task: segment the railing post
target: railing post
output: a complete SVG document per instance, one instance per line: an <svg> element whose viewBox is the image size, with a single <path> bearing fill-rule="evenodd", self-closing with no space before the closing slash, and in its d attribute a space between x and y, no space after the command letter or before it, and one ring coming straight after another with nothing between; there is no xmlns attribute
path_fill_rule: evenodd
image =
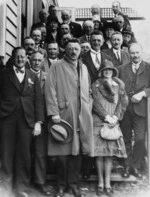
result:
<svg viewBox="0 0 150 197"><path fill-rule="evenodd" d="M150 184L150 97L148 97L147 100L147 152L148 156L147 163L148 167L147 165L148 169L147 167L148 171L148 175L147 173L148 181L149 186Z"/></svg>

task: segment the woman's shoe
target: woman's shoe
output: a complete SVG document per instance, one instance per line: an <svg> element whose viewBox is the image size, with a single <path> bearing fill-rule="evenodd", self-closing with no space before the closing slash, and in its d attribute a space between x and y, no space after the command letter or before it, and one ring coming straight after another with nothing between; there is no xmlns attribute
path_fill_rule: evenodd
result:
<svg viewBox="0 0 150 197"><path fill-rule="evenodd" d="M97 196L102 196L104 193L104 188L99 186L98 185L96 192Z"/></svg>
<svg viewBox="0 0 150 197"><path fill-rule="evenodd" d="M105 188L105 194L109 197L113 197L113 189L111 188Z"/></svg>
<svg viewBox="0 0 150 197"><path fill-rule="evenodd" d="M130 174L130 167L126 167L123 172L122 175L123 178L129 178Z"/></svg>

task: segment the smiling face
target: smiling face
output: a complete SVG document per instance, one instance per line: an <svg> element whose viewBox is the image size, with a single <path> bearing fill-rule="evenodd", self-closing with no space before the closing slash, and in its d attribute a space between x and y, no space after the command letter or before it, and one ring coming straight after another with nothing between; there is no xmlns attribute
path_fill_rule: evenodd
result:
<svg viewBox="0 0 150 197"><path fill-rule="evenodd" d="M134 62L136 64L142 61L142 57L143 57L142 53L142 49L140 45L136 43L135 43L131 45L129 49L130 56L133 63Z"/></svg>
<svg viewBox="0 0 150 197"><path fill-rule="evenodd" d="M71 18L71 14L69 10L63 10L61 14L61 17L63 21L63 23L68 23L69 22Z"/></svg>
<svg viewBox="0 0 150 197"><path fill-rule="evenodd" d="M47 47L48 57L52 59L56 59L57 56L59 52L58 48L58 44L56 43L50 43L50 45L49 43Z"/></svg>
<svg viewBox="0 0 150 197"><path fill-rule="evenodd" d="M14 59L14 63L15 67L19 68L20 69L24 67L27 60L26 53L27 52L23 49L18 49L15 53L13 59Z"/></svg>
<svg viewBox="0 0 150 197"><path fill-rule="evenodd" d="M82 43L80 44L81 46L81 53L83 54L89 51L91 48L90 44L87 42L86 43Z"/></svg>
<svg viewBox="0 0 150 197"><path fill-rule="evenodd" d="M30 60L31 64L31 67L34 69L32 70L39 71L40 70L43 64L44 58L42 54L38 52L32 55Z"/></svg>
<svg viewBox="0 0 150 197"><path fill-rule="evenodd" d="M93 50L98 51L100 50L100 48L103 44L104 40L102 35L92 35L91 38L91 46Z"/></svg>
<svg viewBox="0 0 150 197"><path fill-rule="evenodd" d="M73 61L77 60L79 56L81 51L81 47L80 47L79 43L71 43L71 42L67 44L66 48L65 52L66 50L66 55L69 59Z"/></svg>
<svg viewBox="0 0 150 197"><path fill-rule="evenodd" d="M112 47L117 50L120 49L123 41L123 38L121 34L113 34L111 38Z"/></svg>
<svg viewBox="0 0 150 197"><path fill-rule="evenodd" d="M34 52L35 48L35 42L32 38L28 38L24 40L24 47L26 51L27 55L29 55L29 56Z"/></svg>
<svg viewBox="0 0 150 197"><path fill-rule="evenodd" d="M105 69L103 72L103 76L108 79L108 78L112 78L113 72L113 70L111 69Z"/></svg>

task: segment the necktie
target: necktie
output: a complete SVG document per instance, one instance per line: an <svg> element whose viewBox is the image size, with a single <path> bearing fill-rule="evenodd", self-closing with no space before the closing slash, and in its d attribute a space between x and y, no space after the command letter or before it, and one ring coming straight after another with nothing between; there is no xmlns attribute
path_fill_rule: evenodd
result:
<svg viewBox="0 0 150 197"><path fill-rule="evenodd" d="M118 50L116 53L116 56L119 61L120 63L121 61L120 56Z"/></svg>
<svg viewBox="0 0 150 197"><path fill-rule="evenodd" d="M23 75L24 71L24 70L16 68L15 71L16 69L16 73L22 73Z"/></svg>
<svg viewBox="0 0 150 197"><path fill-rule="evenodd" d="M100 60L98 58L98 54L96 54L95 65L96 63L95 67L98 69L100 68Z"/></svg>
<svg viewBox="0 0 150 197"><path fill-rule="evenodd" d="M137 65L134 65L134 73L136 74L138 70L138 69Z"/></svg>
<svg viewBox="0 0 150 197"><path fill-rule="evenodd" d="M87 35L87 39L89 43L90 40L90 35Z"/></svg>

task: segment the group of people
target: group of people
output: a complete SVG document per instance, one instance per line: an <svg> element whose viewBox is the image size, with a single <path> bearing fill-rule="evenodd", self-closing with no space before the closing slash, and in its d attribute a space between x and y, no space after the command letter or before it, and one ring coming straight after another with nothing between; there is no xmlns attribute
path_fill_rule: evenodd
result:
<svg viewBox="0 0 150 197"><path fill-rule="evenodd" d="M147 127L147 97L150 96L150 66L148 62L143 61L143 53L141 45L136 41L128 17L121 12L120 2L116 1L112 5L112 9L114 13L114 17L112 22L108 22L101 19L100 14L100 7L96 5L91 6L92 20L83 22L83 27L79 24L71 21L71 15L69 10L62 10L62 25L58 20L55 6L49 6L49 16L43 9L39 14L40 22L33 25L31 29L31 35L23 39L23 46L14 48L12 52L12 56L8 61L4 69L0 71L0 142L1 170L0 177L7 190L13 191L16 197L25 197L30 196L30 189L31 184L44 195L49 196L63 197L67 193L74 195L76 197L84 197L85 195L78 184L79 176L82 162L86 161L84 167L89 169L92 158L94 158L98 179L96 190L97 197L105 194L110 197L113 197L113 189L111 185L111 173L113 158L116 157L124 168L122 175L126 179L132 174L138 178L142 178L141 166L143 160L146 155L145 138ZM46 186L46 170L47 156L56 157L57 187L55 193ZM111 138L111 132L106 137L106 132L114 130L119 133L117 138ZM134 144L132 142L134 133Z"/></svg>

